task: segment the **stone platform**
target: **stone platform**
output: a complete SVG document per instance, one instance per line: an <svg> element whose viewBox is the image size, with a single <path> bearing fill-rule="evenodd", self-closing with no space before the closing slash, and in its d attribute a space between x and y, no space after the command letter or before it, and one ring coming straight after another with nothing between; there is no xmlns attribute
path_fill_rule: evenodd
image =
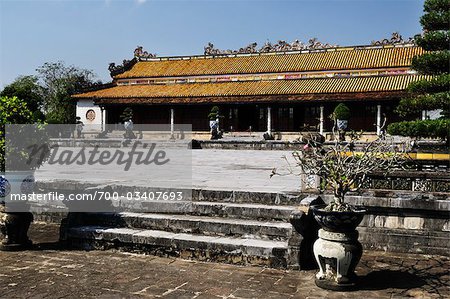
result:
<svg viewBox="0 0 450 299"><path fill-rule="evenodd" d="M59 227L55 225L34 223L31 229L31 237L35 243L34 250L19 252L0 252L0 298L168 298L269 298L406 298L448 298L450 294L450 261L448 257L412 254L396 254L373 251L365 251L356 271L360 278L360 285L357 291L345 293L322 290L314 285L314 275L317 270L301 271L291 271L200 262L125 253L116 251L89 251L66 250L58 243Z"/></svg>

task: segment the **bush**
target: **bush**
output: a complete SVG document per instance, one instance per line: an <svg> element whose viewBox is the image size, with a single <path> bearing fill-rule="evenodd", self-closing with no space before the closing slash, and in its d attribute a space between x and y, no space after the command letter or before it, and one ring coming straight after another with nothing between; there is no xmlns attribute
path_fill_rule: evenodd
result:
<svg viewBox="0 0 450 299"><path fill-rule="evenodd" d="M332 114L333 119L338 120L336 119L345 120L349 120L349 119L351 115L350 110L345 104L341 103L338 105L337 105Z"/></svg>
<svg viewBox="0 0 450 299"><path fill-rule="evenodd" d="M448 139L450 131L450 119L438 119L436 120L428 120L408 121L390 124L387 129L387 132L392 135L408 136L412 137L423 138L440 138L444 140Z"/></svg>

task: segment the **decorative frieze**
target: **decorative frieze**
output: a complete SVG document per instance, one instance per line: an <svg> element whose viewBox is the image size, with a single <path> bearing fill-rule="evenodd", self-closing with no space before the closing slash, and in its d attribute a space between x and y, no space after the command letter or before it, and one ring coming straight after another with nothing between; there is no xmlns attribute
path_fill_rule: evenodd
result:
<svg viewBox="0 0 450 299"><path fill-rule="evenodd" d="M242 54L266 53L275 52L301 51L306 50L311 50L326 49L338 47L338 45L332 45L327 43L323 43L319 42L317 38L312 38L305 44L297 39L291 43L281 40L274 44L270 42L266 42L262 47L258 49L256 42L252 43L245 47L241 48L238 50L222 50L215 48L213 44L210 41L204 48L204 55L212 55L214 56L219 55Z"/></svg>
<svg viewBox="0 0 450 299"><path fill-rule="evenodd" d="M372 41L371 44L372 45L378 46L381 45L389 45L408 44L415 44L414 38L411 37L406 40L403 39L402 35L401 35L397 32L393 32L391 38L389 39L384 39L376 41Z"/></svg>

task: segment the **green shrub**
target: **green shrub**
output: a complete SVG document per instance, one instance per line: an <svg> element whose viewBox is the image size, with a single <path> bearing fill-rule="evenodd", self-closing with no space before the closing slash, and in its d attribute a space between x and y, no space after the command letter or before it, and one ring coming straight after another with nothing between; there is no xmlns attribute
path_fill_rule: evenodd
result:
<svg viewBox="0 0 450 299"><path fill-rule="evenodd" d="M345 120L349 120L349 119L351 115L350 110L345 104L341 103L338 105L337 105L332 114L333 119L338 120L336 119Z"/></svg>
<svg viewBox="0 0 450 299"><path fill-rule="evenodd" d="M4 97L0 97L0 172L5 172L5 124L20 124L33 123L33 116L31 112L28 108L26 102L16 97Z"/></svg>
<svg viewBox="0 0 450 299"><path fill-rule="evenodd" d="M427 120L407 121L396 123L390 124L387 129L387 132L392 135L408 136L412 137L421 138L440 138L444 140L448 139L450 131L450 119L437 119L435 120Z"/></svg>
<svg viewBox="0 0 450 299"><path fill-rule="evenodd" d="M219 107L217 106L213 106L209 114L208 115L209 120L216 120L218 118L219 114Z"/></svg>

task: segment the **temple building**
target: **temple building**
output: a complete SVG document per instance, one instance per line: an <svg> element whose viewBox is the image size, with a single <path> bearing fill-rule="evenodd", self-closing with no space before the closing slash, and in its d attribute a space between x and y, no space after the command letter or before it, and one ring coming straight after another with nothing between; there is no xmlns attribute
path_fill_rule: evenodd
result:
<svg viewBox="0 0 450 299"><path fill-rule="evenodd" d="M332 130L332 123L329 116L337 104L345 102L352 112L348 128L379 134L384 117L390 123L400 120L394 111L408 84L425 78L410 69L412 57L423 53L423 49L408 42L363 46L341 47L325 46L297 47L291 46L280 50L262 49L258 51L253 47L236 51L222 51L214 49L212 44L205 48L205 56L156 57L143 51L141 47L136 49L134 58L120 66L110 65L112 83L102 89L85 92L74 96L77 101L77 114L85 124L116 124L121 122L120 116L126 107L133 108L133 123L152 124L192 124L193 132L209 132L208 114L214 105L220 108L220 129L226 132L294 132L315 131L323 134Z"/></svg>

